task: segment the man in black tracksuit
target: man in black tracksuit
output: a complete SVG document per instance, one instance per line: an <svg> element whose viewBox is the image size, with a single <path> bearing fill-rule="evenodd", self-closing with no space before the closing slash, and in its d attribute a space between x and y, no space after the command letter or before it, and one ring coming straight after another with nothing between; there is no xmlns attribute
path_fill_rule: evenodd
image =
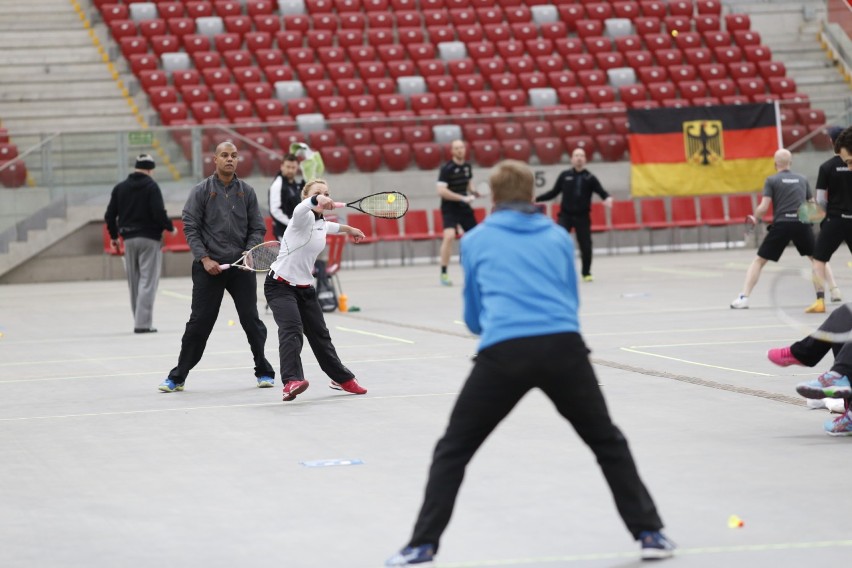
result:
<svg viewBox="0 0 852 568"><path fill-rule="evenodd" d="M554 198L562 192L561 210L559 216L559 223L569 232L574 229L577 242L581 252L582 264L582 277L584 281L589 282L593 281L591 270L592 255L591 224L590 214L592 193L598 194L607 207L611 207L613 200L601 185L598 179L585 168L586 162L586 155L584 149L578 148L573 151L571 158L572 168L562 172L557 179L552 190L537 197L535 202L543 202Z"/></svg>
<svg viewBox="0 0 852 568"><path fill-rule="evenodd" d="M153 307L160 275L162 260L161 242L164 229L174 233L175 229L166 212L160 188L151 176L155 167L154 159L149 155L144 154L137 156L134 172L114 187L105 215L105 219L113 248L118 250L119 236L125 241L125 267L130 291L135 333L148 333L157 331L153 326Z"/></svg>

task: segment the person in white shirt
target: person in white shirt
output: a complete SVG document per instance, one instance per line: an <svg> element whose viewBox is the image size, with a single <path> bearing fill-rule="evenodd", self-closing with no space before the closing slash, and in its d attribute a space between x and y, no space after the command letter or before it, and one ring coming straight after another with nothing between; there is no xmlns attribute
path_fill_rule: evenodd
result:
<svg viewBox="0 0 852 568"><path fill-rule="evenodd" d="M283 384L283 401L291 401L307 389L309 385L304 374L300 356L305 336L321 368L331 379L330 388L354 394L364 394L368 391L359 385L351 371L342 364L331 341L314 285L313 269L315 261L326 245L326 235L340 233L352 236L357 244L364 236L361 230L347 225L326 221L322 212L335 209L334 201L329 197L328 183L322 179L315 179L305 184L301 195L303 200L296 206L282 238L281 251L273 264L264 284L265 295L278 328L280 367L280 374Z"/></svg>

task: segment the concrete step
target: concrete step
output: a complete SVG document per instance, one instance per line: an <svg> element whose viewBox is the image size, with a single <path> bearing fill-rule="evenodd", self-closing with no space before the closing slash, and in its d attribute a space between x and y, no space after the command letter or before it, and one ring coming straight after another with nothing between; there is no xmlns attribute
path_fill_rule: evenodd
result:
<svg viewBox="0 0 852 568"><path fill-rule="evenodd" d="M137 130L139 125L128 110L126 116L103 116L97 115L82 117L55 116L51 117L36 117L8 119L3 120L4 125L13 135L20 134L53 133L61 131L78 131L82 132L112 130L118 129Z"/></svg>
<svg viewBox="0 0 852 568"><path fill-rule="evenodd" d="M92 46L93 44L87 34L80 34L78 29L71 31L56 31L49 34L37 34L26 32L7 32L0 35L0 49L28 49L27 46L32 44L34 40L37 40L39 46L56 48Z"/></svg>
<svg viewBox="0 0 852 568"><path fill-rule="evenodd" d="M7 67L29 67L35 65L48 65L52 66L70 64L103 63L102 57L91 43L90 45L82 47L72 47L65 49L50 47L30 47L4 50L0 55L0 65Z"/></svg>
<svg viewBox="0 0 852 568"><path fill-rule="evenodd" d="M0 33L15 32L51 32L59 30L65 30L77 28L84 29L81 21L76 14L72 12L69 16L30 20L28 19L11 19L7 20L5 16L0 21Z"/></svg>
<svg viewBox="0 0 852 568"><path fill-rule="evenodd" d="M17 83L38 83L53 87L54 83L70 84L76 82L85 84L93 80L101 80L105 78L112 78L106 66L101 60L96 63L34 66L28 69L23 67L10 67L0 66L0 84L7 85Z"/></svg>
<svg viewBox="0 0 852 568"><path fill-rule="evenodd" d="M9 119L33 117L70 116L109 115L130 115L129 105L119 96L110 98L102 97L100 92L98 98L81 99L75 102L73 106L57 105L55 101L30 101L25 103L4 101L0 102L0 115L4 120Z"/></svg>
<svg viewBox="0 0 852 568"><path fill-rule="evenodd" d="M110 78L105 78L100 80L83 83L67 83L60 89L51 88L46 90L41 83L6 83L0 91L0 103L7 101L60 101L72 99L74 100L89 97L93 92L103 96L121 96L116 83Z"/></svg>

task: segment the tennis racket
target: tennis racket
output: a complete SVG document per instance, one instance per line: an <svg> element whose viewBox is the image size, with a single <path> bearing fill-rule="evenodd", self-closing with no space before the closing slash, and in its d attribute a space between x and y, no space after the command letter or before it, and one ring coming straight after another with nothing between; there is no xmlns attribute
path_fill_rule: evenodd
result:
<svg viewBox="0 0 852 568"><path fill-rule="evenodd" d="M272 264L277 258L279 254L281 243L278 241L269 241L258 244L244 253L240 259L231 264L220 264L219 267L222 271L233 267L241 270L259 272L265 272L269 270Z"/></svg>
<svg viewBox="0 0 852 568"><path fill-rule="evenodd" d="M395 191L393 192L384 192L372 194L352 202L347 203L339 202L334 202L335 208L349 207L375 217L393 219L397 219L403 217L409 209L409 203L408 199L404 194Z"/></svg>

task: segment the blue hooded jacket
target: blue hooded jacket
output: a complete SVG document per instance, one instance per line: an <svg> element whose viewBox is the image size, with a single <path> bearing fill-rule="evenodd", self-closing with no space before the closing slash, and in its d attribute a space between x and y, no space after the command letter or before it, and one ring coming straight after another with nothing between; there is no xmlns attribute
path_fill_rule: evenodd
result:
<svg viewBox="0 0 852 568"><path fill-rule="evenodd" d="M517 338L568 332L579 332L578 311L578 295L573 243L567 231L540 213L528 213L512 207L496 211L461 239L461 259L465 278L464 293L464 321L473 333L481 336L479 350L500 342Z"/></svg>

